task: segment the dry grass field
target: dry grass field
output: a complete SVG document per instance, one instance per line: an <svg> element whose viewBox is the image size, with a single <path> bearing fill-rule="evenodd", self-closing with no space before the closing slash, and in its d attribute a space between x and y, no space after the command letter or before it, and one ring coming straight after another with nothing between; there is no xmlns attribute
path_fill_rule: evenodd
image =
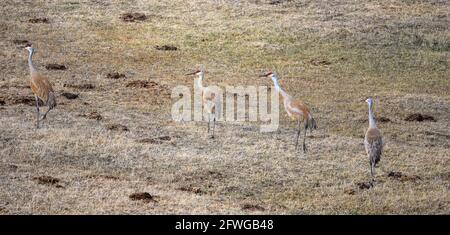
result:
<svg viewBox="0 0 450 235"><path fill-rule="evenodd" d="M190 0L157 1L153 0L69 0L2 0L0 4L0 182L0 214L402 214L450 214L450 4L443 0L416 1L388 0L341 1L335 0ZM233 123L221 122L216 127L217 139L208 138L205 122L173 122L171 116L171 89L177 85L193 86L194 76L184 76L202 65L207 69L204 84L224 86L272 85L270 80L257 77L262 70L273 69L278 72L282 86L291 94L304 101L311 107L319 127L307 141L310 152L294 151L295 125L281 109L279 131L260 134L258 122ZM29 87L28 52L22 47L31 42L37 51L33 58L38 69L50 79L57 93L58 106L50 113L40 129L35 129L34 97ZM368 125L365 98L374 97L374 111L386 144L373 187L365 187L370 179L369 162L363 146L364 133ZM430 116L433 120L405 120L414 113ZM54 70L48 64L63 64L67 69ZM79 94L75 99L67 99L63 93ZM115 79L112 73L124 74Z"/></svg>

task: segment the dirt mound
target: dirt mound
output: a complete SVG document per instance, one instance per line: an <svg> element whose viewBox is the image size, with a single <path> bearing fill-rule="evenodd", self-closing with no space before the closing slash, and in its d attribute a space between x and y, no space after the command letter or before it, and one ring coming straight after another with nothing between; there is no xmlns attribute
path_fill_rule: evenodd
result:
<svg viewBox="0 0 450 235"><path fill-rule="evenodd" d="M64 92L60 95L62 96L69 100L78 98L79 94L77 94L66 92Z"/></svg>
<svg viewBox="0 0 450 235"><path fill-rule="evenodd" d="M422 180L420 179L422 178L416 175L408 175L404 174L401 172L396 172L392 171L388 173L388 177L390 177L394 179L398 180L402 182L410 181L414 182L418 180Z"/></svg>
<svg viewBox="0 0 450 235"><path fill-rule="evenodd" d="M173 137L169 136L159 136L161 137L151 138L145 138L137 141L140 143L158 144L163 144L165 142L171 141Z"/></svg>
<svg viewBox="0 0 450 235"><path fill-rule="evenodd" d="M129 88L143 88L151 90L151 93L159 97L170 97L170 93L168 88L165 86L153 81L137 80L133 81L131 81L126 84L126 87Z"/></svg>
<svg viewBox="0 0 450 235"><path fill-rule="evenodd" d="M253 204L245 204L241 206L242 210L255 211L265 211L265 208L261 206Z"/></svg>
<svg viewBox="0 0 450 235"><path fill-rule="evenodd" d="M119 177L110 175L104 175L90 174L92 175L87 175L86 178L91 179L99 179L99 178L111 180L119 180Z"/></svg>
<svg viewBox="0 0 450 235"><path fill-rule="evenodd" d="M415 121L419 122L426 121L430 121L434 122L436 121L434 117L433 116L417 113L416 113L408 115L405 119L405 121L411 121L409 122Z"/></svg>
<svg viewBox="0 0 450 235"><path fill-rule="evenodd" d="M65 70L68 68L64 65L55 63L52 63L48 64L44 67L48 70Z"/></svg>
<svg viewBox="0 0 450 235"><path fill-rule="evenodd" d="M106 124L106 128L109 130L116 131L129 131L128 127L125 126L120 124L109 124L107 126Z"/></svg>
<svg viewBox="0 0 450 235"><path fill-rule="evenodd" d="M22 104L31 106L35 106L36 104L35 97L33 96L18 96L20 95L12 96L13 95L5 97L0 96L0 105L15 105ZM39 106L44 106L44 103L39 98L38 102Z"/></svg>
<svg viewBox="0 0 450 235"><path fill-rule="evenodd" d="M130 13L123 13L120 17L121 20L125 22L137 22L142 21L140 22L147 20L148 18L149 17L142 13L132 12L128 12Z"/></svg>
<svg viewBox="0 0 450 235"><path fill-rule="evenodd" d="M95 88L96 87L92 84L72 84L67 83L63 84L63 87L78 89L85 90L90 90Z"/></svg>
<svg viewBox="0 0 450 235"><path fill-rule="evenodd" d="M156 202L155 198L150 193L146 192L141 192L139 193L134 193L129 196L130 199L134 201L139 200L144 201L146 203L152 202Z"/></svg>
<svg viewBox="0 0 450 235"><path fill-rule="evenodd" d="M60 179L49 176L37 176L39 177L34 177L33 180L36 180L38 183L39 184L45 185L54 186L58 188L63 188L63 186L58 183L60 183Z"/></svg>
<svg viewBox="0 0 450 235"><path fill-rule="evenodd" d="M386 117L380 117L376 119L378 120L377 121L381 123L387 123L392 121L388 118Z"/></svg>
<svg viewBox="0 0 450 235"><path fill-rule="evenodd" d="M175 46L171 45L161 45L163 46L156 45L155 48L156 50L169 51L175 51L179 49Z"/></svg>
<svg viewBox="0 0 450 235"><path fill-rule="evenodd" d="M358 186L358 188L363 190L364 189L369 189L373 187L374 185L375 184L371 181L366 181L368 182L360 182L356 183L356 186Z"/></svg>
<svg viewBox="0 0 450 235"><path fill-rule="evenodd" d="M196 194L202 194L206 193L202 191L199 187L189 186L184 186L179 188L178 189L178 190L186 192L190 192Z"/></svg>
<svg viewBox="0 0 450 235"><path fill-rule="evenodd" d="M158 83L152 81L136 80L137 81L132 81L126 84L126 87L137 88L154 88L160 86Z"/></svg>
<svg viewBox="0 0 450 235"><path fill-rule="evenodd" d="M86 114L82 114L79 116L84 117L85 117L89 119L100 120L104 119L103 118L97 111L94 111Z"/></svg>
<svg viewBox="0 0 450 235"><path fill-rule="evenodd" d="M43 23L47 24L49 23L49 19L44 17L42 18L32 18L27 21L30 23Z"/></svg>
<svg viewBox="0 0 450 235"><path fill-rule="evenodd" d="M25 47L30 44L31 44L28 40L16 39L12 41L14 44L23 46L24 47Z"/></svg>
<svg viewBox="0 0 450 235"><path fill-rule="evenodd" d="M116 72L111 72L113 73L109 73L105 76L110 79L115 79L126 78L125 74L120 73Z"/></svg>

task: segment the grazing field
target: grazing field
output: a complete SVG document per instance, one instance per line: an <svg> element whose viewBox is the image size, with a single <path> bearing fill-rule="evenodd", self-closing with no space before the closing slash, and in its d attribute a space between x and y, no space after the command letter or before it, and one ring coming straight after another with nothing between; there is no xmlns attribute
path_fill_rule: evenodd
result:
<svg viewBox="0 0 450 235"><path fill-rule="evenodd" d="M372 214L450 214L450 3L439 0L422 1L390 0L386 1L232 0L110 1L2 0L0 4L0 160L0 214ZM294 151L295 124L281 109L280 128L274 133L259 133L259 122L217 123L215 140L208 137L205 122L173 122L171 116L172 88L179 85L194 86L194 76L184 76L203 65L206 69L204 85L233 86L272 85L270 80L257 77L261 72L270 69L276 70L286 91L310 106L319 127L307 140L309 152ZM58 106L48 114L40 129L35 128L34 96L29 86L28 52L23 47L30 42L37 50L33 59L40 72L49 77L56 91ZM369 161L363 146L364 133L368 126L366 98L370 96L375 100L374 112L385 141L385 150L378 168L374 184L370 184Z"/></svg>

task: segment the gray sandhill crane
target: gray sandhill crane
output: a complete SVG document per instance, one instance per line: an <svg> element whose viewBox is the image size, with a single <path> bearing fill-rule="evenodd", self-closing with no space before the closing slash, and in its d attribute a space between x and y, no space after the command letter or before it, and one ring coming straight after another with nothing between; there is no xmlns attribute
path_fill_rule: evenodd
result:
<svg viewBox="0 0 450 235"><path fill-rule="evenodd" d="M298 142L301 130L301 124L304 120L304 130L303 147L303 151L306 152L306 146L305 142L307 129L308 129L312 132L313 129L317 129L317 125L315 120L313 117L309 107L302 102L294 98L288 94L280 87L276 73L270 71L260 77L267 77L271 78L274 84L276 91L282 95L283 99L284 108L288 115L292 120L297 120L298 124L298 129L296 137L295 151L298 147Z"/></svg>
<svg viewBox="0 0 450 235"><path fill-rule="evenodd" d="M36 127L39 128L40 115L39 106L39 99L43 101L43 103L47 105L48 109L43 116L41 120L44 120L49 111L56 107L56 100L54 91L51 84L47 78L39 73L32 63L32 57L35 50L30 43L25 47L29 52L28 63L30 71L30 85L31 89L35 96L37 113L37 120Z"/></svg>
<svg viewBox="0 0 450 235"><path fill-rule="evenodd" d="M373 112L373 102L372 98L369 98L365 101L368 103L369 113L368 118L369 116L369 127L366 132L365 135L364 143L366 151L369 157L370 165L372 180L374 176L374 169L376 165L380 160L382 153L383 147L383 143L381 131L377 128L374 117Z"/></svg>
<svg viewBox="0 0 450 235"><path fill-rule="evenodd" d="M213 90L203 86L202 82L204 78L204 70L202 69L185 75L195 75L199 76L197 83L199 89L201 93L202 99L202 105L204 108L205 106L208 113L208 133L212 130L212 134L211 138L214 138L215 127L216 117L217 119L216 112L216 94ZM211 120L212 122L212 128L211 127Z"/></svg>

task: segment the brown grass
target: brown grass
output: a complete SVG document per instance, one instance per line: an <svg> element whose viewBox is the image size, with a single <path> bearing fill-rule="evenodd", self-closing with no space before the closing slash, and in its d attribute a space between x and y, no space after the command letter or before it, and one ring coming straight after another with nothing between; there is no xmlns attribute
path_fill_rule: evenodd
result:
<svg viewBox="0 0 450 235"><path fill-rule="evenodd" d="M1 0L0 32L0 72L0 202L0 214L299 214L448 214L450 210L450 131L450 16L450 5L444 1L287 1L181 0L167 1L145 0L127 1L25 1ZM178 85L193 86L193 79L183 75L204 64L207 71L205 84L226 85L270 85L269 81L256 77L263 69L277 70L286 91L310 104L320 127L307 142L310 151L306 154L293 151L294 124L283 114L279 132L260 134L258 123L218 123L216 140L208 138L205 123L173 123L170 113L170 89ZM35 108L19 98L33 97L28 86L27 53L20 44L29 42L36 47L35 64L54 84L59 104L47 117L41 129L34 130ZM364 99L374 96L376 116L390 119L379 124L387 143L373 187L358 187L369 180L369 164L362 145L367 108ZM129 196L141 192L157 195L157 203L130 200ZM437 121L409 122L404 119L413 112L431 116ZM59 179L64 187L55 187L32 179L43 176ZM145 14L145 21L125 22L120 18L126 13ZM46 64L63 64L67 70L45 70ZM108 79L107 74L117 71L125 75L127 79ZM60 96L64 91L79 94L77 99L69 100ZM109 131L109 124L126 126L128 131ZM162 45L174 46L178 50L157 50ZM404 178L389 177L389 172L401 172ZM31 23L30 19L44 19L48 22ZM404 177L419 177L414 181Z"/></svg>

